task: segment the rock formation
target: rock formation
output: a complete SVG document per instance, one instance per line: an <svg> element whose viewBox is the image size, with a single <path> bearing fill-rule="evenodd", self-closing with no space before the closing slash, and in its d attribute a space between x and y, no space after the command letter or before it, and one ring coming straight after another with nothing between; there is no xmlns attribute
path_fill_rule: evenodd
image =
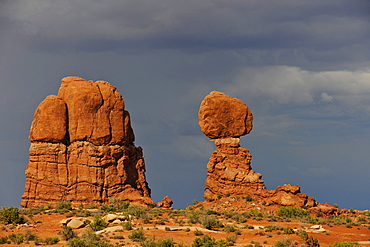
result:
<svg viewBox="0 0 370 247"><path fill-rule="evenodd" d="M144 157L141 147L135 147L134 142L135 138L130 122L130 115L125 109L124 100L116 88L107 82L103 81L88 81L78 77L67 77L62 80L58 95L49 95L40 104L35 112L29 136L31 142L29 163L26 169L26 180L25 191L20 204L24 207L43 205L57 204L62 201L70 201L74 204L97 205L107 202L110 197L127 199L134 203L143 204L156 204L151 200L150 189L146 181Z"/></svg>
<svg viewBox="0 0 370 247"><path fill-rule="evenodd" d="M207 176L205 184L204 197L207 199L216 199L223 196L245 196L249 195L255 198L259 198L270 204L288 205L295 206L314 206L316 202L313 198L301 193L299 185L288 185L280 186L275 190L267 190L265 184L261 179L262 175L252 170L251 163L251 156L248 149L239 147L240 137L249 133L253 127L253 116L250 110L241 100L231 97L220 92L213 91L205 97L200 106L198 115L199 119L199 124L203 133L215 143L216 149L212 154L207 165Z"/></svg>
<svg viewBox="0 0 370 247"><path fill-rule="evenodd" d="M157 207L165 209L173 209L172 205L173 203L172 199L168 196L165 196L161 201L157 203Z"/></svg>

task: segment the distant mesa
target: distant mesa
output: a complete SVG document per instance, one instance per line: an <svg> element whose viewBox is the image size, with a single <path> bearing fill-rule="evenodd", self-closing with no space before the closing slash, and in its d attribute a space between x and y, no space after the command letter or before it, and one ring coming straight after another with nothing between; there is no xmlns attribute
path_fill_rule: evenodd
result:
<svg viewBox="0 0 370 247"><path fill-rule="evenodd" d="M145 177L145 163L142 148L134 145L135 136L130 121L130 115L125 109L125 103L117 88L105 81L90 81L77 77L67 77L62 79L58 94L47 96L36 109L29 136L31 142L29 162L26 169L26 183L21 205L27 207L56 204L62 201L70 201L75 205L98 205L107 202L109 198L126 199L141 205L155 204L151 198L151 191Z"/></svg>
<svg viewBox="0 0 370 247"><path fill-rule="evenodd" d="M249 108L240 100L220 92L214 91L207 95L201 103L198 115L199 125L203 133L215 143L216 149L212 154L207 165L207 175L204 192L204 198L215 200L218 198L226 196L250 196L263 200L268 204L272 204L301 207L303 206L312 207L317 204L314 198L308 196L300 191L299 185L286 185L280 186L275 190L267 190L261 174L252 170L251 163L252 157L248 149L240 148L240 136L246 135L252 130L253 124L253 115Z"/></svg>

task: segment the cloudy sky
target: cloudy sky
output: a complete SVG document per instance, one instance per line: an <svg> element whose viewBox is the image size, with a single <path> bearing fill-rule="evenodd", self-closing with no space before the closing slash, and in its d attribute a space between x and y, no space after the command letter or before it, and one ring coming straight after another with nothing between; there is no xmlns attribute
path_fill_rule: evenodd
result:
<svg viewBox="0 0 370 247"><path fill-rule="evenodd" d="M228 0L151 0L63 0L0 0L0 7L0 206L18 206L24 189L25 179L24 173L28 160L28 131L37 105L48 95L57 93L62 78L71 74L91 80L105 80L116 86L124 97L136 136L136 145L143 146L147 168L147 178L155 202L168 195L173 199L176 207L184 207L194 199L202 200L208 159L215 147L201 132L197 122L197 114L200 102L210 91L217 90L243 100L251 109L255 117L254 128L250 134L242 138L242 146L249 149L253 157L252 168L261 173L269 190L287 183L300 184L302 192L314 197L320 202L336 203L341 207L370 210L370 159L370 2L366 0Z"/></svg>

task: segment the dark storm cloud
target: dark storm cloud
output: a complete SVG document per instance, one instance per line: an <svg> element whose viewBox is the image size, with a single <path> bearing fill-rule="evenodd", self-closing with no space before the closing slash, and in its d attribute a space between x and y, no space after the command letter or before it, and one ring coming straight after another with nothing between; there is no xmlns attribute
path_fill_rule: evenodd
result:
<svg viewBox="0 0 370 247"><path fill-rule="evenodd" d="M120 50L127 52L131 50L138 51L142 49L169 49L205 51L221 49L265 49L269 50L302 48L318 50L330 50L353 44L353 40L360 40L364 44L369 40L367 11L367 5L365 1L278 1L274 2L266 1L230 1L226 3L222 1L190 1L185 4L179 1L157 1L153 2L133 1L112 1L101 2L81 1L77 2L67 1L58 2L38 1L18 6L10 9L7 18L12 20L22 34L26 34L26 39L39 49L45 49L49 51L54 49L95 51ZM11 15L14 10L18 14Z"/></svg>

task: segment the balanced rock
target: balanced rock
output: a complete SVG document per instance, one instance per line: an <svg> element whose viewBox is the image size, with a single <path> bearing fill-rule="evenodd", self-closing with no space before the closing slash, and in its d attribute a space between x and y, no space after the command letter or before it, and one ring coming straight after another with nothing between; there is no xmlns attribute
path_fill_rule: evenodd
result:
<svg viewBox="0 0 370 247"><path fill-rule="evenodd" d="M252 113L246 105L240 100L217 91L213 91L202 100L198 114L199 124L203 133L208 137L212 139L230 137L239 137L247 134L253 129L253 117Z"/></svg>
<svg viewBox="0 0 370 247"><path fill-rule="evenodd" d="M253 118L252 113L248 107L242 101L219 92L214 91L205 97L200 106L198 114L199 124L203 133L215 143L216 149L212 154L207 165L207 176L205 184L204 195L205 199L216 199L225 196L250 196L257 200L264 201L270 204L287 205L300 207L305 206L312 207L316 205L314 198L308 196L300 191L299 185L288 185L280 186L275 190L267 190L267 189L262 179L262 175L252 170L251 163L252 157L248 149L240 147L240 137L249 133L253 126Z"/></svg>
<svg viewBox="0 0 370 247"><path fill-rule="evenodd" d="M67 77L62 80L58 95L49 95L40 104L35 112L30 131L29 140L31 141L29 162L26 171L26 183L21 205L27 207L42 205L57 204L62 201L70 201L75 205L97 205L107 202L111 197L126 199L139 204L153 204L145 175L145 166L142 148L134 145L135 138L130 122L130 115L125 109L125 104L121 95L115 87L104 81L88 81L78 77Z"/></svg>

